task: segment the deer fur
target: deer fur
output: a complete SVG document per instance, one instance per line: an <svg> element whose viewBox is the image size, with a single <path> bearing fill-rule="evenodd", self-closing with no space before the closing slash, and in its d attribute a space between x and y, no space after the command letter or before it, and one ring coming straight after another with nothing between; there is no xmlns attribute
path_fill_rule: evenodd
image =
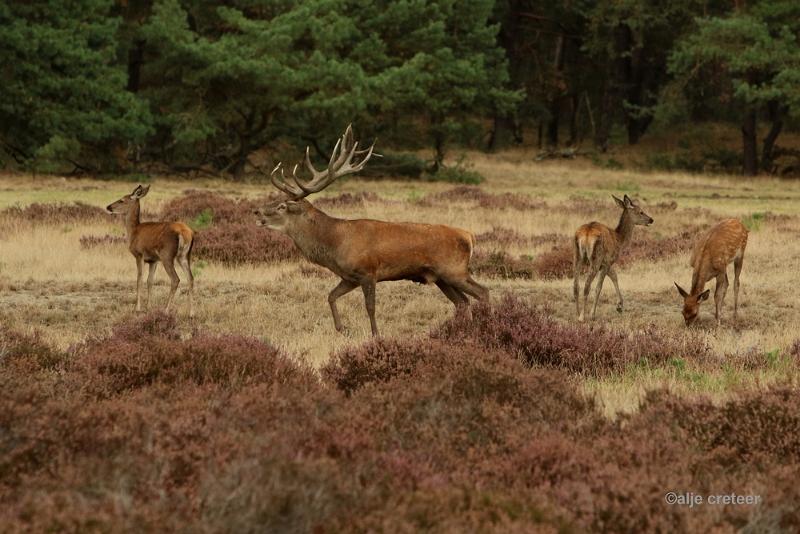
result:
<svg viewBox="0 0 800 534"><path fill-rule="evenodd" d="M697 239L693 248L690 263L693 270L691 289L688 293L675 282L676 287L684 302L682 312L686 325L690 326L697 318L700 304L708 299L710 290L705 290L705 283L716 277L715 298L715 316L718 326L721 321L721 309L728 286L727 267L732 261L734 265L734 319L738 313L738 299L740 284L739 280L748 238L748 231L738 219L726 219L717 224Z"/></svg>
<svg viewBox="0 0 800 534"><path fill-rule="evenodd" d="M170 293L165 308L169 309L181 281L174 266L176 261L183 270L189 285L188 295L190 316L194 316L193 297L194 282L191 270L191 255L194 239L193 231L182 222L140 222L140 201L149 191L149 186L144 187L139 184L130 195L126 195L106 208L110 213L124 215L129 249L137 262L136 311L142 311L141 298L141 286L144 264L147 263L149 268L145 308L149 307L152 286L158 262L161 262L171 281Z"/></svg>
<svg viewBox="0 0 800 534"><path fill-rule="evenodd" d="M592 308L592 321L595 317L597 305L606 274L612 280L618 297L617 311L621 313L623 309L623 298L618 285L617 275L613 267L621 252L630 241L635 225L649 225L653 223L653 219L643 212L637 202L632 200L626 194L622 200L612 195L618 206L623 210L618 225L614 230L598 222L590 222L579 227L574 236L574 278L573 291L579 322L584 320L586 305L592 282L599 272L599 278L596 286L594 304ZM584 288L582 301L579 297L579 275L582 266L588 266L588 272Z"/></svg>

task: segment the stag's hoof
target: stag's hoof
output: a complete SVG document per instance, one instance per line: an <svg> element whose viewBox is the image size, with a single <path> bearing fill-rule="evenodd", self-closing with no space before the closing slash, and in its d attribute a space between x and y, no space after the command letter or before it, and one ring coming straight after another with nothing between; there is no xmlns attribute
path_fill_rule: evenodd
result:
<svg viewBox="0 0 800 534"><path fill-rule="evenodd" d="M623 306L622 304L618 304L616 308L616 310L618 313L622 313L623 311Z"/></svg>

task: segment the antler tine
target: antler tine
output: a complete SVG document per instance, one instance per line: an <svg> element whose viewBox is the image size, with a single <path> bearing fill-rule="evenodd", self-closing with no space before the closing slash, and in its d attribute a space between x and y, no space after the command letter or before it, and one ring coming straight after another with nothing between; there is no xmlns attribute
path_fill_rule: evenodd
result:
<svg viewBox="0 0 800 534"><path fill-rule="evenodd" d="M304 197L312 193L319 192L341 176L360 171L373 154L375 142L367 149L358 150L359 143L353 140L352 124L348 126L343 135L338 139L330 157L327 170L321 172L316 169L311 162L310 155L310 147L306 148L304 164L311 176L309 180L303 179L297 175L299 164L295 166L292 172L292 179L297 190L287 192L287 189L293 189L292 185L284 181L281 185L275 184L280 189L296 197ZM366 154L356 165L352 163L354 157L362 155ZM280 173L283 177L283 169Z"/></svg>
<svg viewBox="0 0 800 534"><path fill-rule="evenodd" d="M294 198L299 198L305 196L304 192L299 189L293 188L286 182L282 167L282 163L280 161L270 174L271 183L279 190ZM281 179L279 180L276 173L280 170Z"/></svg>

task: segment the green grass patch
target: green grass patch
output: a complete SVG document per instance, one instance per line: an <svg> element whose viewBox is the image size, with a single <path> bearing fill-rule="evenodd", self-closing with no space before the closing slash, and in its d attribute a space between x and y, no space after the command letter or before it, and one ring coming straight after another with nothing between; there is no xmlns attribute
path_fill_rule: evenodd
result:
<svg viewBox="0 0 800 534"><path fill-rule="evenodd" d="M202 230L210 227L213 221L213 213L210 208L206 208L191 221L190 220L189 226L194 230Z"/></svg>
<svg viewBox="0 0 800 534"><path fill-rule="evenodd" d="M742 219L742 222L746 228L750 231L756 231L760 230L761 225L765 218L765 212L755 212L750 215Z"/></svg>

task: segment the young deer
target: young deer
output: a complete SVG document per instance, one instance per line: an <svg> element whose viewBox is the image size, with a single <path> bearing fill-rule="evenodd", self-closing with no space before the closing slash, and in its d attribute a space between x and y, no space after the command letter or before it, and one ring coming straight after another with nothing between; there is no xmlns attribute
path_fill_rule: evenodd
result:
<svg viewBox="0 0 800 534"><path fill-rule="evenodd" d="M157 264L161 262L171 280L171 288L165 309L170 308L180 280L174 265L176 259L184 272L189 284L188 292L190 316L194 316L193 301L193 276L191 270L191 252L193 244L193 231L185 224L178 222L140 222L140 200L149 192L149 186L143 187L139 184L130 195L126 195L106 208L111 214L124 214L125 218L129 248L136 260L137 267L136 312L141 311L141 286L144 262L148 264L147 296L145 307L149 306L152 285Z"/></svg>
<svg viewBox="0 0 800 534"><path fill-rule="evenodd" d="M592 310L592 319L595 319L596 309L605 276L608 275L615 287L618 298L617 311L621 313L623 309L623 299L618 284L617 275L613 267L622 250L630 240L635 225L650 225L655 221L641 210L637 202L625 195L623 200L611 195L623 211L615 231L598 222L591 222L578 228L574 240L574 286L573 290L579 321L583 321L586 304L591 285L596 275L600 275L596 287L594 304ZM582 265L589 265L589 270L584 289L582 303L579 297L579 273Z"/></svg>
<svg viewBox="0 0 800 534"><path fill-rule="evenodd" d="M682 315L688 327L697 319L700 303L708 299L710 290L704 290L706 282L716 277L715 300L715 318L719 326L721 309L728 286L727 265L733 261L734 267L734 318L737 317L738 308L739 280L749 232L740 221L735 219L727 219L717 224L697 240L694 246L690 263L693 269L691 291L688 293L675 282L678 292L684 300Z"/></svg>
<svg viewBox="0 0 800 534"><path fill-rule="evenodd" d="M308 260L328 269L340 277L341 281L329 294L328 299L336 330L343 329L336 305L336 299L359 287L362 289L373 335L378 335L375 313L376 283L384 281L409 280L421 283L434 283L459 310L467 310L469 305L468 295L481 300L489 299L489 291L470 277L469 265L475 243L474 236L467 231L442 225L406 223L393 223L367 219L347 220L330 217L307 201L304 197L322 190L341 176L360 171L372 155L372 147L359 151L350 127L336 144L327 169L321 172L313 168L306 150L305 166L312 178L308 180L298 178L295 165L291 182L277 178L280 163L272 172L271 178L274 186L286 195L285 199L275 201L256 211L257 224L284 232L290 237Z"/></svg>

